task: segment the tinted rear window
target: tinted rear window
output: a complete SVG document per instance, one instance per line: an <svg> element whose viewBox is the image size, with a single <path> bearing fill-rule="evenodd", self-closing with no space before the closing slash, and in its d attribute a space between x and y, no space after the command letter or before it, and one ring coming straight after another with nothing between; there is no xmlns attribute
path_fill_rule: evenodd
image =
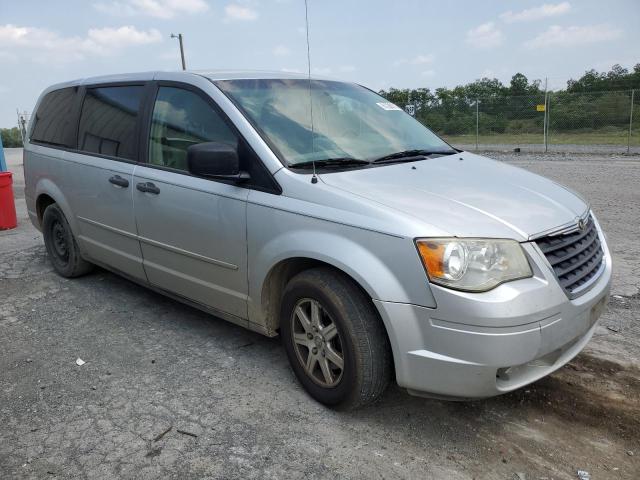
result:
<svg viewBox="0 0 640 480"><path fill-rule="evenodd" d="M139 113L144 86L123 86L121 87L100 87L87 89L82 109L78 134L78 148L83 151L132 160L136 159L137 144L136 129L137 118Z"/></svg>
<svg viewBox="0 0 640 480"><path fill-rule="evenodd" d="M45 95L39 106L35 115L34 124L31 135L31 140L35 142L64 147L75 147L75 134L77 123L77 117L74 116L74 102L77 92L76 86L53 91Z"/></svg>

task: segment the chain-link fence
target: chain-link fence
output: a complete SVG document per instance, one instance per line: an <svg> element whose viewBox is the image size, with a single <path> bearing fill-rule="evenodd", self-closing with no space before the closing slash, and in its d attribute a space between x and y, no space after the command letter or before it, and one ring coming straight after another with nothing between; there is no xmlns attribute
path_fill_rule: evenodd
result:
<svg viewBox="0 0 640 480"><path fill-rule="evenodd" d="M436 102L412 103L416 118L435 131L455 146L468 150L516 150L542 152L551 151L566 152L631 153L640 154L640 90L584 93L551 92L527 96L499 96L475 99L449 97Z"/></svg>

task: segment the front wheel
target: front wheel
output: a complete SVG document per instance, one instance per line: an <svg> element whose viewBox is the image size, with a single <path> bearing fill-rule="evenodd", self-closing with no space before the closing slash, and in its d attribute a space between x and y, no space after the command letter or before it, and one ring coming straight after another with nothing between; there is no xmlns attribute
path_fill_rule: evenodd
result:
<svg viewBox="0 0 640 480"><path fill-rule="evenodd" d="M310 395L318 401L324 404L345 409L351 409L375 402L383 393L389 382L391 374L391 353L386 331L371 301L353 281L344 275L329 268L317 268L302 272L290 280L284 292L281 315L281 332L283 343L294 373Z"/></svg>
<svg viewBox="0 0 640 480"><path fill-rule="evenodd" d="M46 208L43 215L42 230L46 249L51 262L57 273L64 277L70 278L79 276L88 272L92 269L93 265L85 260L81 257L79 248L64 214L57 204L53 203Z"/></svg>

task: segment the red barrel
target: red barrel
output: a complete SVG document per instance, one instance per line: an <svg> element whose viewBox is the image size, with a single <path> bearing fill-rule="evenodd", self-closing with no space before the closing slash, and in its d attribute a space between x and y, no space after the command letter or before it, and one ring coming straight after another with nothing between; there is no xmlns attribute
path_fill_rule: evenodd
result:
<svg viewBox="0 0 640 480"><path fill-rule="evenodd" d="M11 229L17 227L17 220L14 199L12 185L12 172L0 172L0 230Z"/></svg>

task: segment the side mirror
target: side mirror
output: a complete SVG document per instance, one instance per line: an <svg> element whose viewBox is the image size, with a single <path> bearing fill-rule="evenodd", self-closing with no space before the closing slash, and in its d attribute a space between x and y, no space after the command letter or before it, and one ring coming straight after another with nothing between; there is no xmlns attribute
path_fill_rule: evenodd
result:
<svg viewBox="0 0 640 480"><path fill-rule="evenodd" d="M250 178L248 173L240 171L238 153L236 147L227 143L217 142L207 142L190 146L187 150L187 160L189 172L195 175L200 176L224 180L230 180L240 183L246 181Z"/></svg>

